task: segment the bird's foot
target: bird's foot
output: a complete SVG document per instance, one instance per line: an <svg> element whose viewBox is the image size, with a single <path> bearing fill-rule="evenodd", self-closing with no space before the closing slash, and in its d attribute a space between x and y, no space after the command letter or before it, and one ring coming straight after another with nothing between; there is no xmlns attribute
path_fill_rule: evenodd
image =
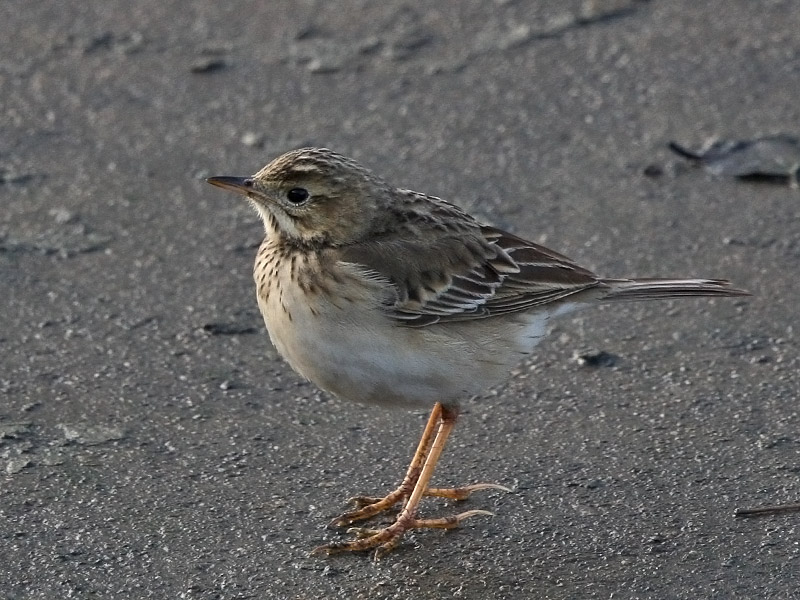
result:
<svg viewBox="0 0 800 600"><path fill-rule="evenodd" d="M349 502L357 506L355 510L345 512L334 519L329 523L329 527L335 528L348 526L356 522L362 521L389 510L399 502L407 499L411 491L405 481L402 485L385 497L357 496L349 499ZM511 492L509 488L498 484L488 483L478 483L455 488L428 488L422 495L430 497L437 497L460 501L466 500L474 492L489 489Z"/></svg>
<svg viewBox="0 0 800 600"><path fill-rule="evenodd" d="M410 529L432 528L437 529L452 529L458 527L462 521L472 516L481 515L494 516L491 512L483 510L472 510L448 517L432 519L418 519L411 512L403 510L394 523L382 529L360 528L350 528L347 532L355 535L355 539L347 542L335 542L317 547L310 553L314 555L325 554L329 555L346 552L360 552L374 549L373 559L377 561L393 550L398 545L406 531Z"/></svg>

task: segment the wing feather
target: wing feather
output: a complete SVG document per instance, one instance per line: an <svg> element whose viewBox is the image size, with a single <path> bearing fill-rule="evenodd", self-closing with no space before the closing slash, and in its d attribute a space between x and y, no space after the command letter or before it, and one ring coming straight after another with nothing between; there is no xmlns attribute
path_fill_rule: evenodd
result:
<svg viewBox="0 0 800 600"><path fill-rule="evenodd" d="M376 237L369 242L340 250L343 260L361 265L369 272L388 281L392 291L385 301L387 313L401 325L420 328L441 322L477 319L527 310L533 307L558 302L602 283L595 275L562 255L493 227L475 224L465 232L462 219L458 232L436 230L437 236L430 241L430 228L415 239L408 236Z"/></svg>

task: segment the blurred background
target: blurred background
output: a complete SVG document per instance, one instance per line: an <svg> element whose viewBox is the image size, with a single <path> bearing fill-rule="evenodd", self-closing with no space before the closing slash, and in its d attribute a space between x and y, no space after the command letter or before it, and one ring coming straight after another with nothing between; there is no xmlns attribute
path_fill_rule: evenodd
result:
<svg viewBox="0 0 800 600"><path fill-rule="evenodd" d="M5 0L0 5L0 491L0 594L4 598L798 598L800 516L735 520L736 507L797 501L800 497L799 345L800 198L796 189L711 175L668 152L670 140L696 150L712 139L750 139L780 133L800 135L800 13L792 0L526 2L521 0L192 2ZM754 298L606 307L563 321L508 385L469 402L435 478L441 485L493 480L516 488L513 494L485 493L467 504L498 513L453 532L411 534L395 554L375 565L365 556L308 558L309 549L336 535L323 527L351 494L384 492L401 477L427 415L351 405L328 397L292 373L271 348L255 303L250 270L264 229L247 204L202 182L209 175L250 175L283 151L307 145L327 146L355 158L393 183L453 200L481 218L553 248L606 276L701 276L730 278ZM458 510L430 502L431 516Z"/></svg>

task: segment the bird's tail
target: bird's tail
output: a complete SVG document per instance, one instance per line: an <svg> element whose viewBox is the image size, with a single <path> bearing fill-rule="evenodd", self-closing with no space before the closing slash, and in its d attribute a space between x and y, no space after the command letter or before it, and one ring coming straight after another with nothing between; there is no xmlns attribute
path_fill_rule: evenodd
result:
<svg viewBox="0 0 800 600"><path fill-rule="evenodd" d="M698 296L717 296L721 297L740 296L747 296L751 294L744 290L731 287L731 283L727 280L705 279L604 279L601 283L607 286L607 291L601 300L616 301L630 301Z"/></svg>

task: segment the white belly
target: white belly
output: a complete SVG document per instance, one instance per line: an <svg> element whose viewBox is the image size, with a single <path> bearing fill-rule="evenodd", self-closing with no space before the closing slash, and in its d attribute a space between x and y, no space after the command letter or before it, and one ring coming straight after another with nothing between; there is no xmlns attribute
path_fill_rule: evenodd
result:
<svg viewBox="0 0 800 600"><path fill-rule="evenodd" d="M521 313L513 317L492 318L456 323L437 324L421 328L398 327L375 307L365 310L362 303L341 301L337 307L323 298L312 304L299 294L295 297L284 295L281 306L274 297L265 302L259 299L272 342L281 354L296 371L323 389L342 398L362 403L410 407L428 407L436 402L452 403L483 391L508 377L510 371L545 335L550 314Z"/></svg>

